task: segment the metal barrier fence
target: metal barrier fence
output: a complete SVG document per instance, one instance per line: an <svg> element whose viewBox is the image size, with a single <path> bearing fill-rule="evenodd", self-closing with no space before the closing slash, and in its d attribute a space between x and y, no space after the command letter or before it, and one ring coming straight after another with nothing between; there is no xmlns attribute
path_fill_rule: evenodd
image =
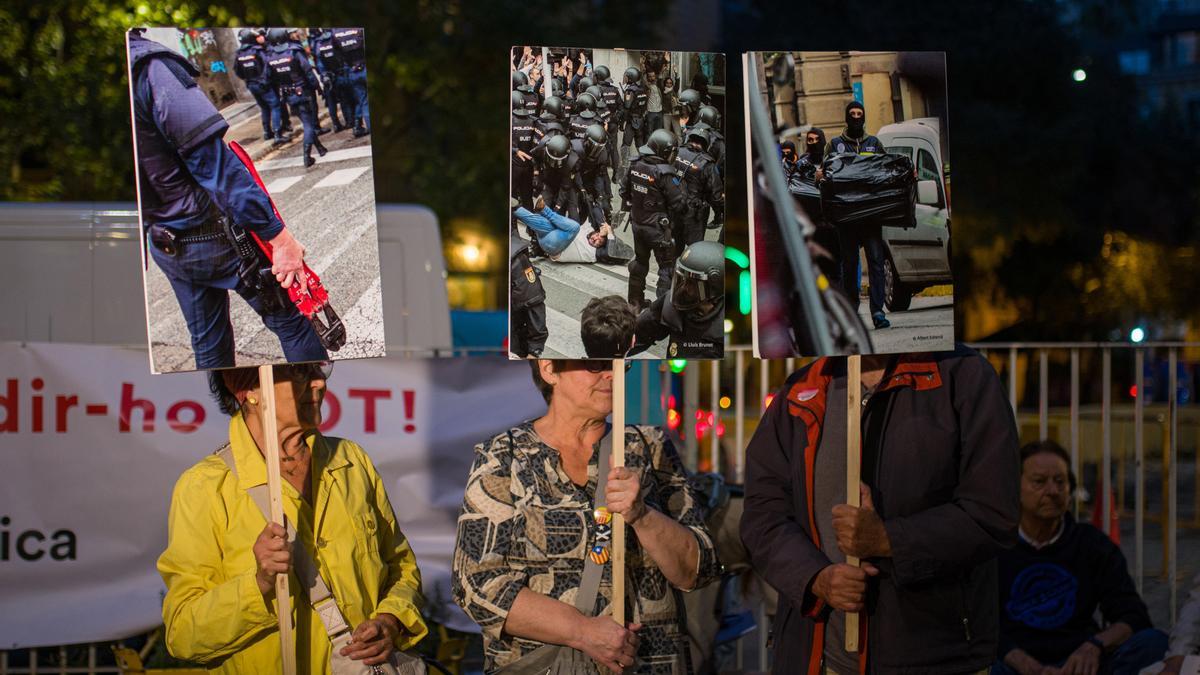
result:
<svg viewBox="0 0 1200 675"><path fill-rule="evenodd" d="M1111 514L1133 512L1131 572L1161 628L1170 626L1177 615L1180 579L1180 529L1200 530L1200 471L1196 471L1200 420L1195 375L1200 375L1200 343L984 343L973 345L991 361L1006 387L1020 427L1022 443L1053 437L1071 452L1071 468L1084 488L1076 492L1075 511L1080 510L1090 475L1094 474L1102 530L1117 538L1121 531ZM721 362L651 363L633 370L626 390L638 393L638 409L628 411L631 421L663 420L683 436L683 460L690 470L717 470L733 483L744 482L744 449L772 395L791 373L811 359L755 360L749 346L731 346ZM28 665L13 666L8 652L0 651L0 675L39 673L114 673L116 666L98 666L97 644L27 650ZM738 644L737 665L765 666L767 630L757 630ZM1147 577L1148 538L1156 534L1160 544L1160 574ZM1194 565L1200 563L1200 537L1188 536L1186 544L1194 554L1183 559ZM1190 519L1180 522L1181 493L1190 492ZM1181 460L1189 468L1190 483L1179 483ZM765 612L761 606L756 611L760 626L767 626ZM443 351L438 357L459 356L463 352ZM1129 460L1133 465L1133 476L1126 471ZM1147 481L1155 470L1160 480ZM471 350L470 354L483 354L490 350Z"/></svg>

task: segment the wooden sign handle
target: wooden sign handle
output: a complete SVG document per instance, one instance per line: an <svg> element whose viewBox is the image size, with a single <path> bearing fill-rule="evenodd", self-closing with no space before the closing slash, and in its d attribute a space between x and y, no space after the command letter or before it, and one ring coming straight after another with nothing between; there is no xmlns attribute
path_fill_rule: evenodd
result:
<svg viewBox="0 0 1200 675"><path fill-rule="evenodd" d="M612 595L613 618L621 627L626 625L625 606L625 567L626 535L624 519L620 514L614 514L613 523L612 578ZM625 382L626 378L624 359L614 359L612 366L613 377L612 398L613 402L612 421L613 436L612 451L612 467L625 467Z"/></svg>
<svg viewBox="0 0 1200 675"><path fill-rule="evenodd" d="M847 383L847 421L846 476L847 504L860 508L861 451L861 355L849 355L847 363L848 372ZM859 612L845 612L845 648L847 652L857 652L859 648ZM861 565L858 557L847 556L847 564L857 567Z"/></svg>
<svg viewBox="0 0 1200 675"><path fill-rule="evenodd" d="M267 465L270 516L273 523L284 525L280 464L280 454L273 372L272 365L259 366L259 378L262 402L263 437L266 446L263 450ZM283 675L297 675L295 642L292 623L291 603L288 574L277 574L275 580L275 590L279 622L282 663Z"/></svg>

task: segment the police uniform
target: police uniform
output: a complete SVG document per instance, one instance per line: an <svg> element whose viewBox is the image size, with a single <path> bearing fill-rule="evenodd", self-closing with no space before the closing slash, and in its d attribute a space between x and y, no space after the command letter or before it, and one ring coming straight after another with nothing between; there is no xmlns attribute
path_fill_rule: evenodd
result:
<svg viewBox="0 0 1200 675"><path fill-rule="evenodd" d="M534 121L528 116L513 115L511 123L511 144L512 196L518 199L522 206L532 210L534 204L533 191L534 166L533 151L536 144L535 138L536 134ZM525 157L521 157L518 152L524 153Z"/></svg>
<svg viewBox="0 0 1200 675"><path fill-rule="evenodd" d="M142 222L153 244L148 251L170 282L188 326L198 369L234 367L234 331L229 316L229 289L238 292L278 337L288 362L327 360L328 356L311 325L289 301L272 307L238 276L240 258L225 233L226 218L269 241L284 229L267 197L223 140L229 125L194 80L199 73L188 61L171 49L133 33L129 37L135 140L137 146L139 203Z"/></svg>
<svg viewBox="0 0 1200 675"><path fill-rule="evenodd" d="M572 139L581 139L585 138L587 128L594 124L602 123L600 117L593 111L589 115L579 114L573 115L570 119L570 125L569 134Z"/></svg>
<svg viewBox="0 0 1200 675"><path fill-rule="evenodd" d="M695 317L690 313L678 311L670 301L670 296L661 296L639 314L635 327L635 344L628 354L631 356L646 350L659 341L668 338L667 358L686 358L721 359L724 355L724 304L722 299L717 308L702 318Z"/></svg>
<svg viewBox="0 0 1200 675"><path fill-rule="evenodd" d="M623 149L633 144L637 147L641 147L646 141L648 132L645 120L648 100L648 96L644 88L639 82L625 84L623 107L625 124L621 144Z"/></svg>
<svg viewBox="0 0 1200 675"><path fill-rule="evenodd" d="M271 45L267 52L267 62L272 85L287 104L301 119L304 132L303 136L305 165L311 164L311 148L315 145L323 156L324 150L317 137L318 133L317 111L315 105L316 76L308 59L302 50L289 41Z"/></svg>
<svg viewBox="0 0 1200 675"><path fill-rule="evenodd" d="M676 253L672 236L673 224L679 221L688 208L688 201L682 187L682 179L671 164L654 155L639 155L622 176L619 194L630 207L630 219L633 227L635 256L629 265L628 301L638 308L645 303L644 295L649 265L649 259L652 254L659 266L656 296L660 297L665 294L669 285Z"/></svg>
<svg viewBox="0 0 1200 675"><path fill-rule="evenodd" d="M339 99L336 79L345 66L333 42L332 31L325 29L310 42L317 70L321 80L323 94L334 131L341 131L351 126L348 102ZM342 112L339 116L339 106Z"/></svg>
<svg viewBox="0 0 1200 675"><path fill-rule="evenodd" d="M593 229L597 229L609 220L611 208L611 196L608 179L607 146L597 157L588 152L588 143L586 139L573 139L572 144L573 151L579 158L578 171L582 188L580 196L586 203L580 210L585 214Z"/></svg>
<svg viewBox="0 0 1200 675"><path fill-rule="evenodd" d="M535 156L540 166L539 170L541 193L546 205L556 212L564 215L578 222L582 222L580 195L583 189L582 178L579 171L580 157L572 148L561 166L556 167L549 160L543 143Z"/></svg>
<svg viewBox="0 0 1200 675"><path fill-rule="evenodd" d="M235 54L234 72L244 82L260 109L264 140L276 139L283 140L279 97L271 86L267 67L265 50L260 44L243 44Z"/></svg>
<svg viewBox="0 0 1200 675"><path fill-rule="evenodd" d="M351 115L346 124L354 127L354 133L356 137L368 134L371 128L367 91L367 78L364 31L359 28L339 28L333 30L332 41L336 51L343 65L341 78L335 78L335 86L339 87L338 95L351 103Z"/></svg>
<svg viewBox="0 0 1200 675"><path fill-rule="evenodd" d="M540 279L540 270L531 263L529 255L529 242L512 234L510 238L510 342L509 349L512 354L523 358L540 356L549 337L546 322L545 292Z"/></svg>
<svg viewBox="0 0 1200 675"><path fill-rule="evenodd" d="M608 111L608 117L605 122L606 130L609 134L610 140L608 144L609 165L615 172L620 165L619 146L617 139L617 133L623 123L623 101L620 89L609 80L596 83L601 90L603 102ZM614 173L613 179L617 178Z"/></svg>
<svg viewBox="0 0 1200 675"><path fill-rule="evenodd" d="M690 197L693 208L676 228L676 250L681 253L683 248L703 239L708 222L710 206L714 213L714 226L720 226L724 218L724 185L715 162L711 156L703 150L692 148L690 144L680 148L675 159L675 167L683 177L684 192Z"/></svg>

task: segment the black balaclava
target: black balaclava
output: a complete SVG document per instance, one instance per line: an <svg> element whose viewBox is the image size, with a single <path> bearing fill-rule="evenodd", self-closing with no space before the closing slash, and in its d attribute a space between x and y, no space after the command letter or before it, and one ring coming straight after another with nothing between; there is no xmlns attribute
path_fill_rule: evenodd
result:
<svg viewBox="0 0 1200 675"><path fill-rule="evenodd" d="M823 158L826 139L825 135L822 129L814 127L805 134L806 142L806 151L813 160L818 162ZM814 144L807 144L807 135L811 133L815 133L819 140Z"/></svg>
<svg viewBox="0 0 1200 675"><path fill-rule="evenodd" d="M855 101L850 101L845 108L845 119L848 135L853 138L862 138L865 134L865 108L862 103ZM860 120L853 119L850 115L850 110L857 108L863 111L864 117Z"/></svg>
<svg viewBox="0 0 1200 675"><path fill-rule="evenodd" d="M781 152L784 159L788 159L791 161L795 161L796 157L795 144L791 141L784 141L781 145L781 151L790 150L790 157L788 152Z"/></svg>

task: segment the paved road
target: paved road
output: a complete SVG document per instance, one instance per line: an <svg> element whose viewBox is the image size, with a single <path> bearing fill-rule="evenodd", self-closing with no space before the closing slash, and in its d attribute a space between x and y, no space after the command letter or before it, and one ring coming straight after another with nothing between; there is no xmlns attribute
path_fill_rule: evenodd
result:
<svg viewBox="0 0 1200 675"><path fill-rule="evenodd" d="M894 353L947 350L953 349L954 336L953 317L953 295L933 297L914 297L909 310L886 314L891 326L885 329L872 329L868 298L860 298L859 313L870 332L873 345L876 353Z"/></svg>
<svg viewBox="0 0 1200 675"><path fill-rule="evenodd" d="M546 259L539 259L534 262L541 269L543 285L546 291L547 322L549 335L543 358L583 358L585 353L580 334L580 320L583 309L591 298L612 295L627 298L629 273L625 266L576 263L559 263ZM647 277L647 296L653 298L656 292L658 268L652 256ZM664 340L634 358L665 359L667 341ZM633 233L631 228L616 232L618 238L633 248ZM621 206L617 187L614 183L612 191L614 195L614 215ZM718 241L719 230L711 229L706 231L706 240ZM522 226L522 234L528 238Z"/></svg>
<svg viewBox="0 0 1200 675"><path fill-rule="evenodd" d="M347 328L347 344L332 356L337 359L381 356L385 353L370 135L356 140L349 131L322 135L321 140L330 152L323 158L315 156L317 163L307 170L303 167L301 134L296 133L292 142L276 149L263 141L257 115L233 127L225 137L240 142L251 155L287 226L307 250L307 262L321 278ZM155 367L160 373L195 369L188 331L169 284L155 264L148 265L146 285L150 336ZM231 292L231 312L235 333L238 365L284 361L279 342L242 298ZM331 127L321 102L322 124ZM293 124L299 132L299 119L293 115Z"/></svg>

